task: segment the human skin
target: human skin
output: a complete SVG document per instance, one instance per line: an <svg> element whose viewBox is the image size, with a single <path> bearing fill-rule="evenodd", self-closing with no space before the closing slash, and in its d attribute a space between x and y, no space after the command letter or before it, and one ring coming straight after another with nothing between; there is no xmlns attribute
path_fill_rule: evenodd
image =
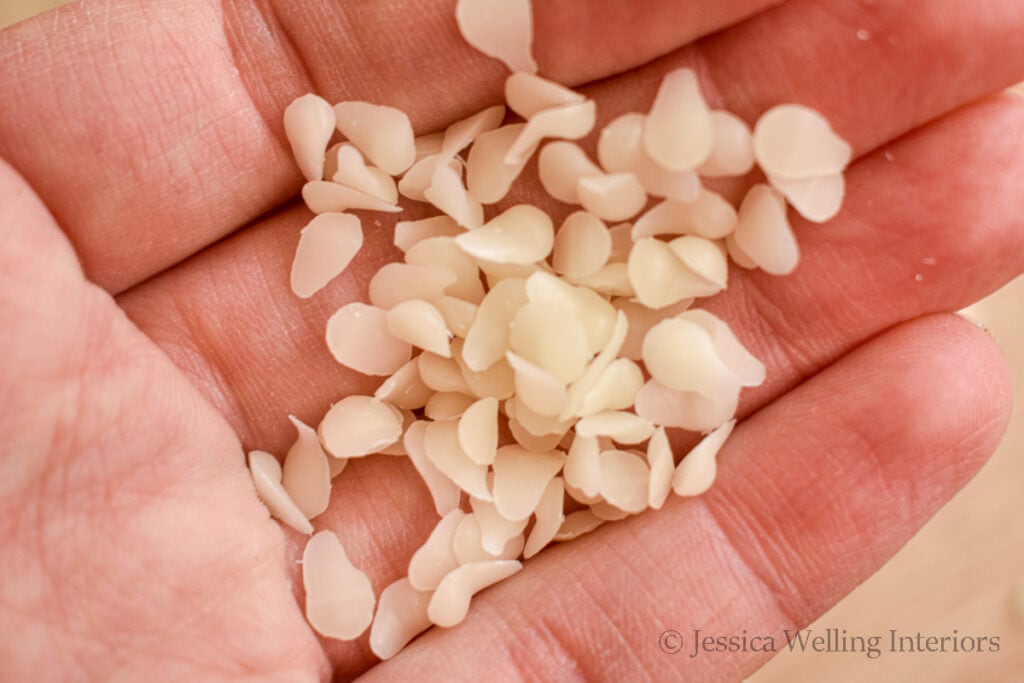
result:
<svg viewBox="0 0 1024 683"><path fill-rule="evenodd" d="M8 680L346 680L363 673L392 680L554 678L598 680L739 679L763 664L770 652L667 655L657 645L661 632L777 633L807 624L878 569L985 463L1010 419L1011 392L1003 358L985 332L953 314L1024 271L1024 99L996 92L1024 78L1024 6L1017 0L964 3L956 0L615 2L564 0L537 3L537 54L542 74L581 88L597 100L602 121L649 106L661 75L684 64L695 67L710 101L751 121L778 102L798 102L821 110L855 149L845 210L824 227L793 219L803 262L787 279L733 269L729 290L706 302L768 366L768 382L743 396L738 427L722 452L716 485L704 497L680 500L541 553L521 573L478 596L464 624L424 635L391 661L379 665L363 638L350 644L319 639L303 619L297 565L305 539L271 521L251 486L242 453L255 447L281 453L294 438L289 412L312 424L341 396L373 390L375 382L336 366L322 342L324 322L339 305L364 295L369 275L394 253L389 232L363 214L368 243L349 271L312 300L300 301L287 290L290 258L308 213L296 200L301 181L282 136L281 111L304 92L392 104L408 111L418 132L428 132L500 100L503 68L460 42L449 2L236 2L115 0L75 4L0 32L0 340L0 672ZM350 463L317 527L333 529L378 591L399 577L436 520L427 493L407 461L381 457ZM542 201L528 177L510 201ZM734 200L741 187L721 187Z"/></svg>

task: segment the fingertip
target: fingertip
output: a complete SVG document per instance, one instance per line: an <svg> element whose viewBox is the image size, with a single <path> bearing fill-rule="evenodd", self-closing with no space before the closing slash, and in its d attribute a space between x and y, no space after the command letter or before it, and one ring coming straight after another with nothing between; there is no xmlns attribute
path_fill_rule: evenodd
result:
<svg viewBox="0 0 1024 683"><path fill-rule="evenodd" d="M965 384L963 401L968 419L972 419L991 445L993 451L1005 434L1010 422L1013 410L1014 391L1012 374L1005 353L989 330L982 324L961 313L954 315L935 315L949 328L951 339L959 340L956 348L950 349L951 360L960 364L961 371L960 378Z"/></svg>
<svg viewBox="0 0 1024 683"><path fill-rule="evenodd" d="M886 342L883 346L872 345L870 353L883 354L873 362L874 371L888 376L877 383L887 397L880 403L870 438L877 444L887 441L904 444L915 457L894 458L889 461L890 477L899 477L922 484L917 490L931 489L937 501L943 501L975 475L993 453L1008 427L1013 405L1012 381L1006 359L995 340L980 326L959 315L944 313L929 315L901 325L885 334ZM884 419L894 413L900 414L901 419Z"/></svg>

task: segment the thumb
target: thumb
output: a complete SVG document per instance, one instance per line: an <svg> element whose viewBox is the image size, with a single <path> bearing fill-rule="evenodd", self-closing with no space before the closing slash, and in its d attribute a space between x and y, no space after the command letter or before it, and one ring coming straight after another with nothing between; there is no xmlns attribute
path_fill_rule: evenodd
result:
<svg viewBox="0 0 1024 683"><path fill-rule="evenodd" d="M283 536L254 495L238 441L228 426L158 349L126 317L107 293L85 280L72 247L35 194L11 167L0 161L0 548L0 678L13 680L128 679L208 680L240 677L242 672L305 669L307 681L324 668L323 656L295 604L284 560Z"/></svg>
<svg viewBox="0 0 1024 683"><path fill-rule="evenodd" d="M0 350L0 402L5 416L0 420L0 496L5 497L36 479L49 466L49 459L38 452L41 445L52 441L65 411L60 408L66 394L67 381L84 360L83 342L89 344L91 340L82 338L90 327L85 318L97 315L96 297L85 282L74 251L41 201L14 169L0 159Z"/></svg>

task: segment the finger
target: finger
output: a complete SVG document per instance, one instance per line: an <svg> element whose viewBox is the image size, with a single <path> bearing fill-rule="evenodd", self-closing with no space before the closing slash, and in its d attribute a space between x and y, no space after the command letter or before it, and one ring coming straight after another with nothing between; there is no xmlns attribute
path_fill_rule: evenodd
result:
<svg viewBox="0 0 1024 683"><path fill-rule="evenodd" d="M792 1L641 69L625 80L626 88L602 82L596 92L604 116L647 109L666 70L680 66L695 67L711 104L732 111L751 123L771 107L782 102L798 102L821 111L860 155L960 106L1024 80L1024 53L1017 48L1019 31L1024 29L1024 5L988 3L982 11L968 10L956 3L913 0L906 2L820 2ZM948 59L958 60L956 69L948 68Z"/></svg>
<svg viewBox="0 0 1024 683"><path fill-rule="evenodd" d="M392 98L412 111L435 115L428 120L439 126L459 110L467 112L482 101L500 97L505 70L500 63L480 55L461 38L455 22L455 0L430 0L392 5L382 2L360 3L340 10L333 4L322 0L308 3L275 3L274 16L313 82L325 88L325 95L346 96L349 82L375 97ZM668 3L658 0L623 3L612 0L551 0L531 3L534 16L534 53L543 76L573 85L599 79L639 66L701 37L723 29L776 4L775 0L701 0L691 3ZM436 88L445 83L459 85L459 92L445 92L454 101L439 103ZM384 80L371 78L368 70L380 69ZM411 31L408 35L393 39L398 31ZM411 89L394 93L394 85ZM343 52L358 59L343 60Z"/></svg>
<svg viewBox="0 0 1024 683"><path fill-rule="evenodd" d="M281 112L292 98L314 89L332 100L369 100L399 106L409 113L417 130L428 131L499 98L503 73L499 64L474 51L457 35L452 0L424 0L416 3L248 2L114 0L108 3L81 2L0 33L0 89L6 100L0 115L0 151L36 186L75 245L89 277L115 293L150 276L263 214L297 192L300 181L283 139ZM537 4L537 50L543 69L572 83L605 76L638 64L756 12L772 0L740 0L669 3L652 0L630 3L595 1L559 0Z"/></svg>
<svg viewBox="0 0 1024 683"><path fill-rule="evenodd" d="M0 655L4 680L150 680L155 676L186 680L235 680L258 671L278 681L325 671L328 665L292 599L281 531L255 499L236 436L231 429L159 350L126 319L109 295L84 280L73 251L38 198L10 166L0 160L0 398L0 547Z"/></svg>
<svg viewBox="0 0 1024 683"><path fill-rule="evenodd" d="M993 292L1024 272L1024 241L1019 214L1020 189L1024 177L1024 98L1008 93L963 110L859 162L849 177L849 195L840 219L821 226L797 219L794 223L803 258L793 275L781 279L761 272L738 271L727 293L709 301L707 308L728 320L741 320L743 340L771 369L767 383L744 394L743 410L750 410L765 404L856 345L897 322L928 313L960 310ZM966 160L982 149L989 158L976 164Z"/></svg>
<svg viewBox="0 0 1024 683"><path fill-rule="evenodd" d="M778 650L787 647L783 629L801 629L883 565L980 467L995 448L1008 423L1012 402L1008 372L998 348L981 330L954 315L919 318L882 335L741 424L722 451L717 484L702 498L674 499L662 510L608 525L575 542L543 552L518 575L477 597L467 620L454 630L434 630L368 675L371 680L411 679L435 669L437 661L458 661L459 677L546 678L569 671L582 679L741 680L774 654L752 650L693 654L695 628L712 637L774 638ZM670 656L659 647L659 635L669 628L684 634L686 649Z"/></svg>
<svg viewBox="0 0 1024 683"><path fill-rule="evenodd" d="M1024 269L1024 233L1019 228L1019 188L1024 179L1024 100L1001 98L955 114L890 147L893 162L881 153L850 168L848 209L828 226L796 225L804 262L791 277L778 279L733 268L729 290L702 304L729 321L745 344L769 366L769 384L745 395L745 409L760 404L829 363L857 343L900 321L933 310L954 310L992 291ZM316 422L328 403L348 393L370 393L380 381L342 369L327 352L323 339L325 320L345 301L365 296L366 282L387 254L383 235L370 242L351 269L321 295L300 303L287 288L290 258L306 212L297 208L234 238L120 298L129 315L202 386L229 418L248 446L280 450L294 437L287 413ZM266 391L266 377L274 377L275 392Z"/></svg>

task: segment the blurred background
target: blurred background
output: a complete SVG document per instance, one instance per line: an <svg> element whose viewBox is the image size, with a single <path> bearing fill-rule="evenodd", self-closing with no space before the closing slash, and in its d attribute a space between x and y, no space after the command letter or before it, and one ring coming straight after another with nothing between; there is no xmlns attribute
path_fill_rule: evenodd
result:
<svg viewBox="0 0 1024 683"><path fill-rule="evenodd" d="M981 473L886 566L810 627L819 632L829 628L845 629L850 635L887 635L890 629L898 629L902 634L947 635L999 636L1001 645L999 653L896 654L885 652L875 660L860 654L782 652L748 681L755 683L776 683L810 680L833 683L874 680L983 681L1024 680L1024 515L1018 514L1024 489L1024 358L1024 276L964 312L990 331L1009 357L1017 396L1014 418L1000 449ZM67 2L63 0L1 0L0 28ZM1024 187L1020 190L1024 212Z"/></svg>

